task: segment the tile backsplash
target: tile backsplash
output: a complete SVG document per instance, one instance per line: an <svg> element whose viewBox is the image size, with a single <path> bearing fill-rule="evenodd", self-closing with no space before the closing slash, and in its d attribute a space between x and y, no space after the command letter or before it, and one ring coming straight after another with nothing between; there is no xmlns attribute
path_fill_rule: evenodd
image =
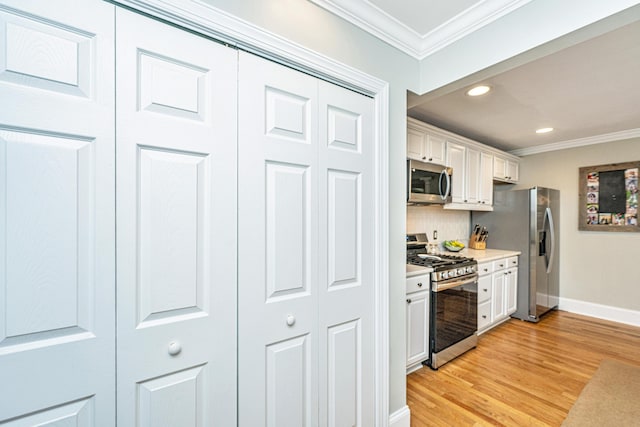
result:
<svg viewBox="0 0 640 427"><path fill-rule="evenodd" d="M425 205L417 206L407 206L407 214L406 221L407 233L418 233L423 231L431 241L434 229L438 231L438 241L451 240L459 240L467 245L470 233L470 211L446 210L438 205Z"/></svg>

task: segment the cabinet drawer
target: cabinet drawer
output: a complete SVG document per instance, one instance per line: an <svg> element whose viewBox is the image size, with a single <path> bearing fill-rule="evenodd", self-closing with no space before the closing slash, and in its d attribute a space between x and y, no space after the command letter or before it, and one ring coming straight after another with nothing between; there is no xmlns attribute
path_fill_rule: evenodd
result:
<svg viewBox="0 0 640 427"><path fill-rule="evenodd" d="M425 291L431 289L429 288L430 274L425 274L427 275L422 275L409 278L406 279L406 294L408 294L419 291Z"/></svg>
<svg viewBox="0 0 640 427"><path fill-rule="evenodd" d="M507 258L507 265L509 268L518 266L518 256L515 256Z"/></svg>
<svg viewBox="0 0 640 427"><path fill-rule="evenodd" d="M491 300L486 302L478 305L478 330L480 331L486 328L490 325L491 319Z"/></svg>
<svg viewBox="0 0 640 427"><path fill-rule="evenodd" d="M478 303L481 303L490 300L492 295L492 276L487 276L485 277L480 277L478 281Z"/></svg>
<svg viewBox="0 0 640 427"><path fill-rule="evenodd" d="M507 258L502 258L504 259L500 259L493 261L493 267L494 271L496 271L504 269L508 267Z"/></svg>
<svg viewBox="0 0 640 427"><path fill-rule="evenodd" d="M487 262L483 263L479 263L478 266L478 274L481 276L485 275L490 274L494 271L493 263L491 262Z"/></svg>

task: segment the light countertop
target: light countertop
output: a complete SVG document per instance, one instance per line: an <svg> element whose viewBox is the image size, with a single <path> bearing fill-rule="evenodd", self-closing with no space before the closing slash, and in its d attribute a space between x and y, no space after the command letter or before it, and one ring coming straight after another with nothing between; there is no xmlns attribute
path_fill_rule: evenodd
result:
<svg viewBox="0 0 640 427"><path fill-rule="evenodd" d="M479 250L466 248L461 251L453 254L455 254L467 257L473 258L479 263L491 261L498 259L503 258L520 255L521 253L520 251L492 249Z"/></svg>

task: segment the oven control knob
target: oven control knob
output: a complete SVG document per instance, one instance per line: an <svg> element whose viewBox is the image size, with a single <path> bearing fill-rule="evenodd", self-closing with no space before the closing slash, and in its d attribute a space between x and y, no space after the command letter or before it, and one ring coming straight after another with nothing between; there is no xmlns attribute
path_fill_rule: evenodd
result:
<svg viewBox="0 0 640 427"><path fill-rule="evenodd" d="M462 268L458 270L458 274L460 275L464 275L465 274L465 270L466 269Z"/></svg>
<svg viewBox="0 0 640 427"><path fill-rule="evenodd" d="M444 280L445 279L449 278L449 272L447 271L443 272L442 271L441 276Z"/></svg>
<svg viewBox="0 0 640 427"><path fill-rule="evenodd" d="M473 273L474 270L473 267L470 266L466 268L466 272L469 273Z"/></svg>

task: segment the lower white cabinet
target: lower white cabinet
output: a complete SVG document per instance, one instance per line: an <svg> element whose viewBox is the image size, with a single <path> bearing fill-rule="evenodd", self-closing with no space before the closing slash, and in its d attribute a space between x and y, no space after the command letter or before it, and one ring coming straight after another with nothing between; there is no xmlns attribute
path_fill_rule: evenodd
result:
<svg viewBox="0 0 640 427"><path fill-rule="evenodd" d="M406 317L407 343L407 374L421 367L421 362L428 359L429 315L430 296L429 285L430 276L428 274L412 277L407 279L407 289L406 300L407 304Z"/></svg>
<svg viewBox="0 0 640 427"><path fill-rule="evenodd" d="M518 256L512 256L482 263L479 263L478 268L479 273L478 286L478 332L482 333L509 318L510 315L516 311L517 299L517 294Z"/></svg>

